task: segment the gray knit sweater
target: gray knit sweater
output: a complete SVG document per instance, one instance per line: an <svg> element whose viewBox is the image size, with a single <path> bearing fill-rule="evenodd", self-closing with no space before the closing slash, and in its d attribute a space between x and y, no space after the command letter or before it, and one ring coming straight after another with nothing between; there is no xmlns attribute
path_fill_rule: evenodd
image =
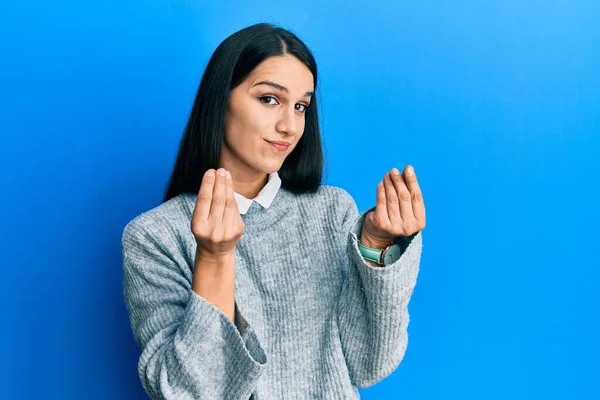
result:
<svg viewBox="0 0 600 400"><path fill-rule="evenodd" d="M235 322L191 289L196 243L190 228L196 195L182 194L138 216L127 225L123 233L124 296L134 337L141 350L138 371L142 386L153 399L269 400L274 399L356 399L360 397L357 387L368 387L382 380L396 370L407 348L408 304L416 282L422 250L422 232L405 239L403 255L395 263L383 268L371 267L360 255L357 243L366 211L360 214L352 197L345 190L323 184L316 193L297 195L281 187L270 207L266 209L254 202L243 218L245 230L236 248Z"/></svg>

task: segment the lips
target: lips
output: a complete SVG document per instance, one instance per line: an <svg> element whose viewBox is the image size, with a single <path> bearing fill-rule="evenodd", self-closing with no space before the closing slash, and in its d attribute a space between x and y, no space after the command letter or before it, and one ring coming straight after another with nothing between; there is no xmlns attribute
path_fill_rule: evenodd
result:
<svg viewBox="0 0 600 400"><path fill-rule="evenodd" d="M290 143L278 141L270 141L266 140L266 141L279 150L286 150L289 148L290 144Z"/></svg>

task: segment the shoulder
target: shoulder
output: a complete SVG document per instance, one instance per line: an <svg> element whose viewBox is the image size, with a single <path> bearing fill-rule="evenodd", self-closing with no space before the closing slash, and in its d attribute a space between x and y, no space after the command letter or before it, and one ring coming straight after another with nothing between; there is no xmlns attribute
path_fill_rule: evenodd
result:
<svg viewBox="0 0 600 400"><path fill-rule="evenodd" d="M193 212L193 196L189 194L181 194L151 209L140 214L127 223L122 234L122 240L123 244L131 241L138 242L151 239L152 241L159 242L162 238L175 237L180 236L182 233L190 230L190 226L191 216Z"/></svg>

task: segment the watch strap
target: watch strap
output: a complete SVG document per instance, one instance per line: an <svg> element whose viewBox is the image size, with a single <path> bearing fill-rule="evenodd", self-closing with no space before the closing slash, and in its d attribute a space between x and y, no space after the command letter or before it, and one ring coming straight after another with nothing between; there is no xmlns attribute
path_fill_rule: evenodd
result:
<svg viewBox="0 0 600 400"><path fill-rule="evenodd" d="M378 264L381 264L381 258L383 251L384 250L371 248L363 245L362 244L359 238L358 243L359 250L364 259L374 262Z"/></svg>

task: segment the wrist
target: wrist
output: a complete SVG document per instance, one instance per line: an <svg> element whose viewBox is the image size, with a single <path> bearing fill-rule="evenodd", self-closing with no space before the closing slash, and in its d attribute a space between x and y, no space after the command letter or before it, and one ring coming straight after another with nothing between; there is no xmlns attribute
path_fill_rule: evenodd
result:
<svg viewBox="0 0 600 400"><path fill-rule="evenodd" d="M393 241L392 239L384 240L386 239L375 238L369 235L363 231L361 234L360 241L362 245L371 248L382 250L389 246Z"/></svg>
<svg viewBox="0 0 600 400"><path fill-rule="evenodd" d="M235 251L228 251L220 253L216 253L208 250L199 246L196 248L195 257L197 263L200 260L208 264L223 264L228 262L235 258Z"/></svg>
<svg viewBox="0 0 600 400"><path fill-rule="evenodd" d="M196 252L194 267L194 279L196 279L198 275L202 275L205 277L210 276L211 278L220 279L226 278L235 273L236 268L235 257L235 253L231 255L218 255Z"/></svg>

